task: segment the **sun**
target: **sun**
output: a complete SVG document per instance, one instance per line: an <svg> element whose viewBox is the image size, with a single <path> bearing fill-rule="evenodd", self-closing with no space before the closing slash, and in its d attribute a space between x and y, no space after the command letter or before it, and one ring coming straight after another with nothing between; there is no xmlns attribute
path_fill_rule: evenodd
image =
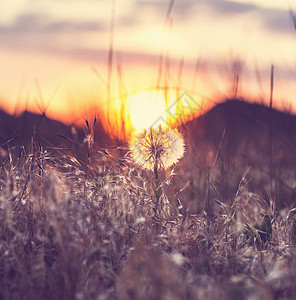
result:
<svg viewBox="0 0 296 300"><path fill-rule="evenodd" d="M126 112L129 118L129 120L133 128L137 131L141 131L144 129L148 129L151 127L158 128L160 124L163 128L168 125L174 127L179 124L190 120L199 115L203 110L203 105L201 96L191 94L186 91L182 91L171 89L167 89L163 90L146 90L128 95L126 99Z"/></svg>
<svg viewBox="0 0 296 300"><path fill-rule="evenodd" d="M165 98L163 92L159 91L142 91L137 93L131 94L127 98L127 107L131 122L136 131L140 131L151 127L155 127L167 125L167 110Z"/></svg>

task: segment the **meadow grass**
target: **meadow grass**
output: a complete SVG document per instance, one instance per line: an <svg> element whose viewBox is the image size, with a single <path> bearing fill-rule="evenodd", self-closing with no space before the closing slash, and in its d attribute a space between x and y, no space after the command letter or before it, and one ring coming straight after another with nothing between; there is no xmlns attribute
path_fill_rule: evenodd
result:
<svg viewBox="0 0 296 300"><path fill-rule="evenodd" d="M290 207L279 209L272 198L265 200L250 183L254 174L238 162L234 174L229 174L227 158L217 148L210 163L207 167L201 153L197 153L197 148L186 139L186 154L177 166L160 172L162 192L157 217L154 212L155 204L154 178L153 171L143 170L132 161L127 149L105 151L91 143L91 151L86 151L84 160L73 155L73 151L58 150L50 152L32 138L31 147L1 149L0 198L0 299L292 299L296 293L295 277L296 211ZM264 170L258 176L263 176Z"/></svg>

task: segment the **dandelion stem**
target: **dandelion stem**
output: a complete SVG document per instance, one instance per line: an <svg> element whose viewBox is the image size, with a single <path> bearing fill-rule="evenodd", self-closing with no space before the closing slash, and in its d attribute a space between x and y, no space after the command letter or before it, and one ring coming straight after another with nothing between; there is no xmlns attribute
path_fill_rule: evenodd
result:
<svg viewBox="0 0 296 300"><path fill-rule="evenodd" d="M155 178L154 185L155 183L154 191L156 198L155 209L155 214L157 213L157 209L159 205L159 200L162 193L162 190L160 186L160 179L158 167L158 159L156 158L154 165L154 172Z"/></svg>

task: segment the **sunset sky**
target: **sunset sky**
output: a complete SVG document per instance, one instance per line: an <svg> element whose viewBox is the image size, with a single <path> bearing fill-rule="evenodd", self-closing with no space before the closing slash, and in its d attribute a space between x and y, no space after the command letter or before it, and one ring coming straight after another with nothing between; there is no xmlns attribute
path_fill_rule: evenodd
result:
<svg viewBox="0 0 296 300"><path fill-rule="evenodd" d="M169 11L169 0L120 0L114 1L92 0L11 0L0 3L0 106L10 112L19 112L25 108L38 111L38 106L48 107L47 114L59 120L73 121L84 117L90 109L97 109L105 112L121 105L116 99L122 97L127 101L125 111L133 119L142 119L141 106L145 107L143 115L147 115L150 94L145 94L146 90L155 90L157 82L161 54L163 58L161 84L173 88L179 87L181 92L187 90L193 98L209 101L204 106L213 104L223 98L233 95L233 80L236 69L240 74L238 95L252 98L259 101L269 99L269 81L271 64L275 65L275 105L284 109L291 107L296 113L296 34L289 10L296 10L296 1L276 0L176 0ZM113 66L111 76L111 103L107 104L108 58L112 16L114 17L113 40ZM151 111L162 110L155 103Z"/></svg>

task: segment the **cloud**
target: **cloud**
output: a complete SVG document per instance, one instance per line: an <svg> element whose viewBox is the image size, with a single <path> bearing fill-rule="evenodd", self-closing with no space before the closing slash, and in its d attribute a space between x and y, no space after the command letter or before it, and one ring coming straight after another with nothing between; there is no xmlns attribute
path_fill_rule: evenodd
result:
<svg viewBox="0 0 296 300"><path fill-rule="evenodd" d="M182 1L175 1L173 7L173 14L179 16L183 16L192 12L192 9L199 8L203 5L207 6L213 10L219 13L226 14L236 14L249 12L254 10L258 7L256 5L249 3L244 3L226 0L198 0L200 1L192 0L184 0ZM167 8L169 4L168 0L151 1L146 0L142 0L136 2L137 9L141 9L154 8L156 13L162 14L164 17Z"/></svg>
<svg viewBox="0 0 296 300"><path fill-rule="evenodd" d="M93 22L65 20L64 21L54 20L45 15L45 16L33 14L23 14L18 17L12 25L8 26L0 26L0 32L1 48L20 52L25 51L36 51L46 53L58 53L63 54L63 50L74 48L80 46L80 37L92 32L97 33L105 32L106 28L105 24L98 22Z"/></svg>
<svg viewBox="0 0 296 300"><path fill-rule="evenodd" d="M28 49L47 51L73 51L70 55L85 57L94 57L92 50L97 45L85 43L83 51L79 48L81 46L80 37L85 36L84 33L99 33L99 42L107 47L106 38L110 29L110 19L109 17L104 20L80 20L70 16L66 19L58 19L53 15L32 13L19 15L15 22L9 26L0 26L0 33L1 47L12 47L21 51ZM255 25L257 26L259 20L263 29L271 32L290 33L293 27L288 11L278 9L266 8L254 4L237 2L230 0L187 0L179 1L175 0L172 12L172 17L179 19L176 26L190 24L199 28L205 27L209 24L214 24L217 28L215 34L220 37L226 34L231 26L244 26L246 22L251 22L256 19ZM169 0L138 0L133 2L130 8L116 14L115 34L123 32L128 35L130 28L142 28L148 31L152 22L159 22L159 28L162 28L169 2ZM139 49L139 44L136 36L130 36L130 41L135 43L135 52L142 50L149 53L149 50L143 49ZM219 18L225 18L225 26L219 27ZM106 33L104 43L102 42L101 33ZM199 15L202 15L206 24L201 23ZM243 18L232 18L232 16L240 16L243 15ZM198 44L191 43L193 47ZM131 49L131 47L127 47L123 49ZM155 15L157 19L152 19Z"/></svg>
<svg viewBox="0 0 296 300"><path fill-rule="evenodd" d="M92 31L101 31L106 29L106 25L103 23L98 21L94 22L90 21L89 22L83 21L78 21L66 20L64 21L54 20L45 15L29 14L21 14L12 25L8 26L0 26L0 33L14 34L16 35L24 33L48 33L63 32L67 33L71 32Z"/></svg>
<svg viewBox="0 0 296 300"><path fill-rule="evenodd" d="M250 12L254 11L258 9L258 6L255 5L250 3L245 3L232 1L226 0L211 0L207 1L203 1L203 2L208 4L212 9L219 13L230 15L228 14L241 14Z"/></svg>
<svg viewBox="0 0 296 300"><path fill-rule="evenodd" d="M135 2L135 11L140 12L144 10L150 9L154 10L154 13L159 16L165 18L168 7L169 7L170 1L166 0L155 0L153 1L149 0L141 0ZM181 17L186 15L190 12L192 8L197 6L198 2L195 0L185 0L181 1L175 1L172 8L172 15L174 16Z"/></svg>
<svg viewBox="0 0 296 300"><path fill-rule="evenodd" d="M262 20L264 26L268 29L276 31L289 33L294 30L293 26L294 27L292 19L289 11L281 10L270 9L261 13L264 13L264 17Z"/></svg>
<svg viewBox="0 0 296 300"><path fill-rule="evenodd" d="M289 33L293 27L293 25L290 14L288 10L272 8L268 8L258 5L251 3L247 3L237 2L229 0L202 0L209 8L218 14L222 17L229 17L229 15L233 15L233 16L242 14L251 13L250 19L251 21L252 16L254 20L260 20L263 27L268 30L273 31L278 31L282 32Z"/></svg>
<svg viewBox="0 0 296 300"><path fill-rule="evenodd" d="M191 13L196 14L197 19L199 14L204 14L204 7L208 8L222 18L227 17L236 16L249 13L253 13L254 20L255 19L259 18L264 26L270 30L288 31L291 24L288 9L287 11L279 9L262 7L258 4L228 0L184 0L182 1L175 1L172 10L172 16L179 17L185 19ZM169 4L169 0L160 0L156 1L146 0L135 1L135 11L140 12L149 9L153 10L154 14L164 17ZM213 17L209 15L209 21Z"/></svg>

